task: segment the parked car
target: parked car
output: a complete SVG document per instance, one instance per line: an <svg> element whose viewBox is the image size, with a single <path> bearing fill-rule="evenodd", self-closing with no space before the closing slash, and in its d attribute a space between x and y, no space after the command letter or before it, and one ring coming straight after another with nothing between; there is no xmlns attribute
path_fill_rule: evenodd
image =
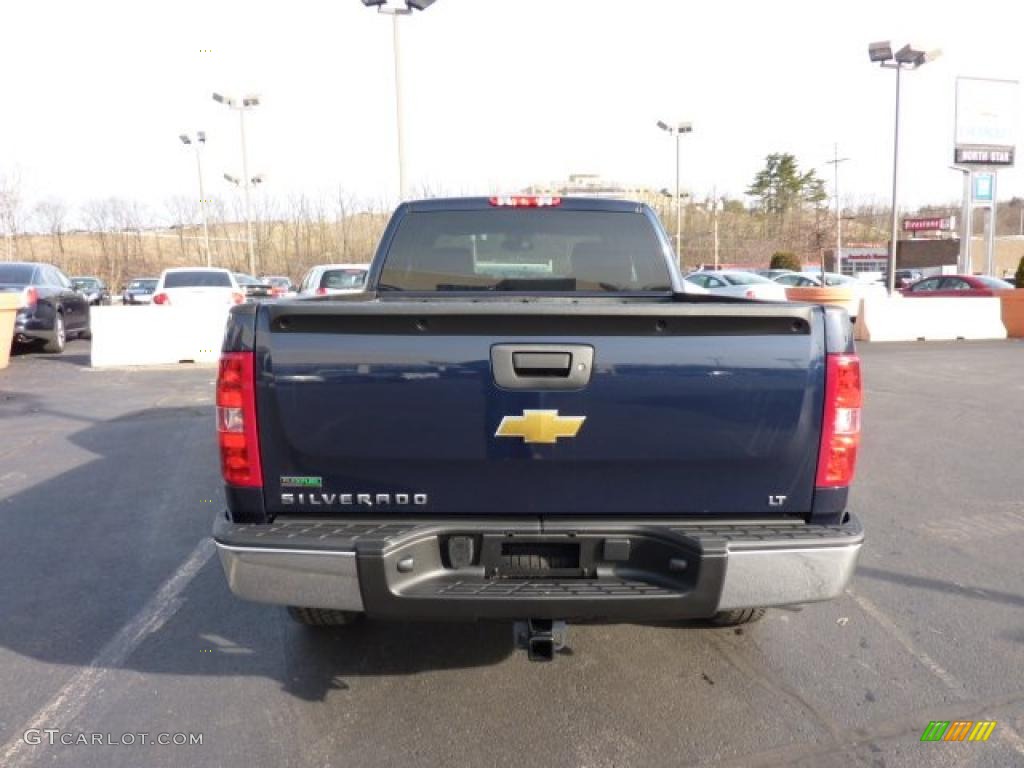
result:
<svg viewBox="0 0 1024 768"><path fill-rule="evenodd" d="M251 275L240 273L233 273L234 278L244 292L246 299L259 299L270 298L272 293L270 284L264 280L257 279Z"/></svg>
<svg viewBox="0 0 1024 768"><path fill-rule="evenodd" d="M820 278L813 277L807 274L795 272L787 272L771 278L775 283L789 287L821 287L821 282Z"/></svg>
<svg viewBox="0 0 1024 768"><path fill-rule="evenodd" d="M89 305L84 295L75 290L70 280L55 266L43 263L17 262L0 263L0 292L21 294L15 318L14 343L42 344L44 352L61 353L68 339L76 337L90 338Z"/></svg>
<svg viewBox="0 0 1024 768"><path fill-rule="evenodd" d="M714 295L732 296L751 299L777 301L786 301L785 288L758 274L736 270L722 270L720 271L697 271L686 276L685 280L707 290Z"/></svg>
<svg viewBox="0 0 1024 768"><path fill-rule="evenodd" d="M74 288L85 296L88 302L92 306L106 305L110 303L110 296L109 291L105 283L97 277L72 277L71 282Z"/></svg>
<svg viewBox="0 0 1024 768"><path fill-rule="evenodd" d="M346 294L363 292L369 268L369 264L330 264L314 266L308 271L299 287L298 294L302 296Z"/></svg>
<svg viewBox="0 0 1024 768"><path fill-rule="evenodd" d="M772 280L782 275L791 274L797 274L793 270L785 269L779 269L770 269L754 270L754 273Z"/></svg>
<svg viewBox="0 0 1024 768"><path fill-rule="evenodd" d="M129 282L122 294L122 303L126 305L132 305L151 304L159 278L139 278Z"/></svg>
<svg viewBox="0 0 1024 768"><path fill-rule="evenodd" d="M194 267L168 269L161 274L152 300L154 304L165 306L219 306L241 304L245 301L245 294L231 271L221 268Z"/></svg>
<svg viewBox="0 0 1024 768"><path fill-rule="evenodd" d="M895 272L895 283L897 288L905 288L919 280L923 277L923 273L918 270L902 269Z"/></svg>
<svg viewBox="0 0 1024 768"><path fill-rule="evenodd" d="M1013 290L1014 286L1006 281L986 276L966 275L944 275L925 278L899 291L904 296L910 298L937 297L992 297L1003 291Z"/></svg>
<svg viewBox="0 0 1024 768"><path fill-rule="evenodd" d="M290 278L283 276L263 276L261 279L270 285L271 293L271 297L281 297L296 292Z"/></svg>
<svg viewBox="0 0 1024 768"><path fill-rule="evenodd" d="M359 618L519 621L516 634L533 660L552 660L571 620L639 622L706 618L721 627L756 621L767 607L839 598L853 574L864 531L846 505L861 434L861 368L846 315L834 307L730 301L724 296L687 296L658 218L647 205L620 200L518 196L406 202L398 207L376 252L373 284L351 301L261 302L231 309L217 380L218 434L228 510L214 521L214 537L230 589L241 598L287 605L292 618L315 627L352 624ZM745 274L737 285L783 290L763 278Z"/></svg>

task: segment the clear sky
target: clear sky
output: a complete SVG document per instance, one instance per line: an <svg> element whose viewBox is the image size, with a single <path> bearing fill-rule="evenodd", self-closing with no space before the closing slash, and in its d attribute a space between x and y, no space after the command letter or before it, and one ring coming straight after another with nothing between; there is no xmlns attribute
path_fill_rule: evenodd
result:
<svg viewBox="0 0 1024 768"><path fill-rule="evenodd" d="M886 200L890 194L894 74L869 63L865 45L880 38L943 50L942 58L904 77L902 181L904 204L958 199L961 181L950 165L956 75L1024 79L1024 57L1019 46L1024 10L1021 2L960 3L864 0L841 2L690 2L682 0L438 0L431 9L402 20L409 169L412 186L458 193L505 191L588 171L630 184L670 187L674 178L672 140L655 127L657 119L691 119L695 131L683 141L683 185L702 195L712 190L740 196L770 151L788 151L830 179L833 142L849 160L840 168L844 198ZM353 0L5 0L0 65L4 98L0 130L0 172L18 169L30 200L53 194L72 203L111 195L140 200L157 210L172 195L196 195L193 157L176 140L180 131L206 129L209 139L205 168L209 193L232 195L221 173L241 174L237 117L211 100L211 92L258 92L264 103L248 117L250 173L267 173L266 194L283 197L300 192L320 194L341 188L357 199L393 199L398 196L390 19ZM1024 194L1024 170L1013 169L1000 174L1000 198Z"/></svg>

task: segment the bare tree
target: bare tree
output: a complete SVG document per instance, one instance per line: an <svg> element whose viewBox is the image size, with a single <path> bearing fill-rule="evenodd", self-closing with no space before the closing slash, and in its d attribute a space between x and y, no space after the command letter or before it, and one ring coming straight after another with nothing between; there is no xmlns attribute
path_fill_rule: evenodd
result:
<svg viewBox="0 0 1024 768"><path fill-rule="evenodd" d="M24 205L22 183L20 172L16 170L6 173L0 174L0 225L6 239L6 256L9 261L17 256L17 239L21 229L21 219Z"/></svg>
<svg viewBox="0 0 1024 768"><path fill-rule="evenodd" d="M34 216L41 229L51 235L51 252L53 259L62 264L65 260L65 252L64 237L68 216L68 208L62 200L55 198L48 198L35 205Z"/></svg>

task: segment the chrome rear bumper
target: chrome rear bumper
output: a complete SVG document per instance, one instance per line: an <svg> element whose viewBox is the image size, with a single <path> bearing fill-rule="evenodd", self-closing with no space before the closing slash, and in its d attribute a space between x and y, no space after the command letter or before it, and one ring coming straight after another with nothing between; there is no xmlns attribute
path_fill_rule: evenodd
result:
<svg viewBox="0 0 1024 768"><path fill-rule="evenodd" d="M803 524L626 524L595 529L577 523L546 526L542 535L546 542L572 529L573 541L586 537L632 541L633 552L657 550L654 559L599 565L592 578L551 580L505 580L488 578L485 567L455 571L443 565L440 549L446 535L477 531L470 522L380 524L375 531L355 535L319 533L323 529L374 528L371 522L288 521L267 526L237 525L221 520L215 528L215 539L230 589L240 598L265 603L355 611L398 618L521 618L525 617L598 618L623 620L708 617L722 610L797 604L831 599L840 595L852 577L865 536L858 520L852 516L842 526L815 526ZM668 559L687 563L679 576L671 574ZM519 531L524 540L542 536L536 530ZM412 572L397 565L412 562Z"/></svg>

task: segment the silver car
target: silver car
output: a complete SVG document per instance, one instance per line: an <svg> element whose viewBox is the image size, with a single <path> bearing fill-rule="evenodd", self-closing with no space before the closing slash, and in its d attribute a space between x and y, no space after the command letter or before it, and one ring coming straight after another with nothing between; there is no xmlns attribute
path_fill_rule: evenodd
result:
<svg viewBox="0 0 1024 768"><path fill-rule="evenodd" d="M714 295L719 295L770 301L787 301L785 287L754 273L737 270L722 270L718 271L702 270L684 276L686 281L705 289Z"/></svg>
<svg viewBox="0 0 1024 768"><path fill-rule="evenodd" d="M318 265L311 268L304 277L297 292L300 297L358 293L364 290L370 264L363 264L336 264Z"/></svg>

